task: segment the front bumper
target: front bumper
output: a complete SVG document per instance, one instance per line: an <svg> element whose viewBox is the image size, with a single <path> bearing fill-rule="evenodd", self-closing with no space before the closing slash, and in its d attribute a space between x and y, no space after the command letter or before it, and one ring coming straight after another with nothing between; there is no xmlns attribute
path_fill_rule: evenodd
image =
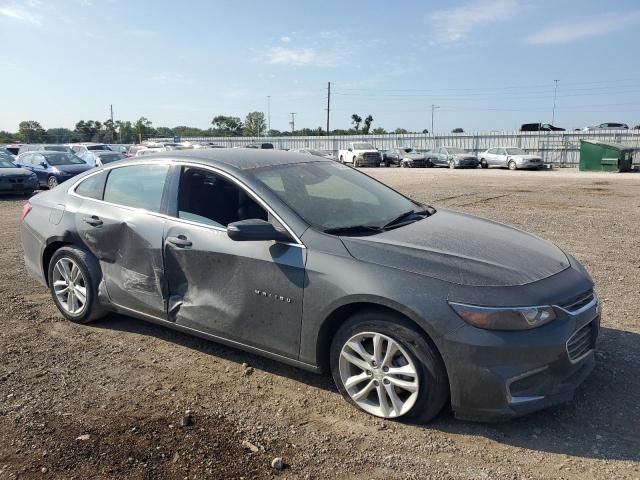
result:
<svg viewBox="0 0 640 480"><path fill-rule="evenodd" d="M595 366L595 348L599 330L600 316L598 300L594 295L594 301L573 313L556 308L559 314L558 318L549 324L534 330L513 332L485 330L466 325L448 336L450 357L447 362L452 394L452 406L457 418L472 420L501 420L515 417L571 400L576 389L588 376Z"/></svg>
<svg viewBox="0 0 640 480"><path fill-rule="evenodd" d="M479 164L479 161L474 159L462 159L460 160L455 160L455 164L457 167L464 168L477 168Z"/></svg>
<svg viewBox="0 0 640 480"><path fill-rule="evenodd" d="M28 193L32 192L38 188L38 183L37 179L33 180L29 178L24 179L0 180L0 193L4 194L11 193Z"/></svg>

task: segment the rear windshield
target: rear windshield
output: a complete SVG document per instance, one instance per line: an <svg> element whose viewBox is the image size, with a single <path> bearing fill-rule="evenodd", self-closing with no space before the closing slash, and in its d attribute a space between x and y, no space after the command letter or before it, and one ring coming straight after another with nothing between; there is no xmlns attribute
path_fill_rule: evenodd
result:
<svg viewBox="0 0 640 480"><path fill-rule="evenodd" d="M87 146L87 150L93 151L98 150L110 151L112 149L105 145L89 145L91 146Z"/></svg>
<svg viewBox="0 0 640 480"><path fill-rule="evenodd" d="M75 155L68 153L46 153L45 157L48 163L53 166L63 165L84 164L86 163L83 160Z"/></svg>
<svg viewBox="0 0 640 480"><path fill-rule="evenodd" d="M43 150L48 151L67 152L68 152L71 150L67 147L63 146L59 146L53 145L54 146L49 145L51 146L44 146Z"/></svg>
<svg viewBox="0 0 640 480"><path fill-rule="evenodd" d="M120 160L126 157L124 156L126 155L115 153L110 153L108 154L104 154L99 156L100 160L103 164L105 164Z"/></svg>

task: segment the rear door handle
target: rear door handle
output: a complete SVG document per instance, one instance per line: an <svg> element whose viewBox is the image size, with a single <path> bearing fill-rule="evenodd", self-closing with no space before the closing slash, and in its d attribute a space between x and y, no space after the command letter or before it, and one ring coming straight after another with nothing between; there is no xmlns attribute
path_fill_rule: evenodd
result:
<svg viewBox="0 0 640 480"><path fill-rule="evenodd" d="M192 247L192 242L184 235L179 235L177 236L170 236L166 238L167 242L180 248Z"/></svg>
<svg viewBox="0 0 640 480"><path fill-rule="evenodd" d="M92 216L84 217L83 219L85 223L95 227L102 226L103 222L98 216L94 215Z"/></svg>

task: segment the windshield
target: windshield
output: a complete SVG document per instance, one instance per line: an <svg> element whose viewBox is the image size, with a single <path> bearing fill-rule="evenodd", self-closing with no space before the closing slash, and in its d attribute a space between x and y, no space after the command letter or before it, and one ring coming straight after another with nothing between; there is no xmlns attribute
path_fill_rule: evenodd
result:
<svg viewBox="0 0 640 480"><path fill-rule="evenodd" d="M368 225L381 227L405 212L416 209L420 206L386 186L347 166L332 162L311 162L313 163L281 165L255 169L254 174L257 178L303 218L308 223L322 230Z"/></svg>
<svg viewBox="0 0 640 480"><path fill-rule="evenodd" d="M52 153L50 154L46 154L45 157L48 163L53 166L63 165L84 164L85 162L80 158L73 154L67 153Z"/></svg>
<svg viewBox="0 0 640 480"><path fill-rule="evenodd" d="M90 145L92 146L87 146L87 150L92 151L100 150L109 151L112 149L107 146L108 145Z"/></svg>
<svg viewBox="0 0 640 480"><path fill-rule="evenodd" d="M414 150L411 148L406 148L402 149L405 153L414 153Z"/></svg>
<svg viewBox="0 0 640 480"><path fill-rule="evenodd" d="M467 153L464 149L453 147L447 147L447 149L448 153L453 154L463 154Z"/></svg>
<svg viewBox="0 0 640 480"><path fill-rule="evenodd" d="M371 144L367 143L354 143L353 145L353 149L358 150L373 150L375 149Z"/></svg>
<svg viewBox="0 0 640 480"><path fill-rule="evenodd" d="M512 155L526 155L526 152L523 150L519 148L506 148L507 154Z"/></svg>
<svg viewBox="0 0 640 480"><path fill-rule="evenodd" d="M0 152L0 168L16 168L16 166L12 161L12 157L9 155L2 152Z"/></svg>

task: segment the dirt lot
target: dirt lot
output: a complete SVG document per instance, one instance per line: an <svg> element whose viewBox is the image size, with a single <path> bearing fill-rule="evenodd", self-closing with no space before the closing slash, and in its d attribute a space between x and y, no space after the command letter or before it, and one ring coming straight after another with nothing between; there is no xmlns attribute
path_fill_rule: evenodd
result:
<svg viewBox="0 0 640 480"><path fill-rule="evenodd" d="M416 426L378 420L353 410L335 391L329 379L116 314L90 326L78 326L62 320L45 290L25 275L17 226L23 200L0 200L0 256L2 267L0 295L0 478L302 478L531 479L640 478L640 227L640 174L591 174L568 171L539 172L421 170L397 169L368 170L383 181L423 202L477 214L520 227L551 240L583 262L594 277L603 303L603 327L596 370L569 404L507 423L486 425L455 421L447 410L429 426ZM279 472L269 467L273 457L282 457L288 467ZM190 412L191 425L181 426L186 411Z"/></svg>

